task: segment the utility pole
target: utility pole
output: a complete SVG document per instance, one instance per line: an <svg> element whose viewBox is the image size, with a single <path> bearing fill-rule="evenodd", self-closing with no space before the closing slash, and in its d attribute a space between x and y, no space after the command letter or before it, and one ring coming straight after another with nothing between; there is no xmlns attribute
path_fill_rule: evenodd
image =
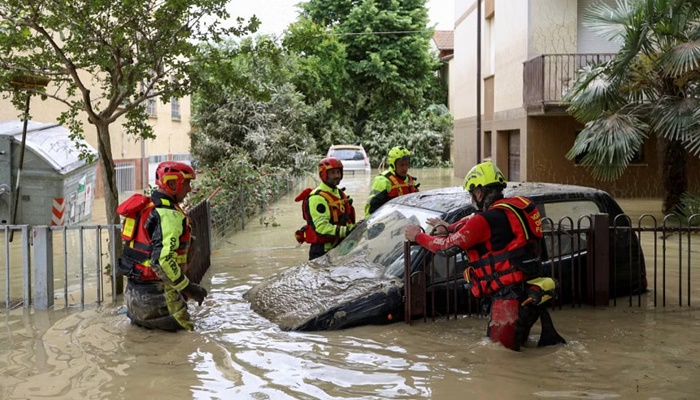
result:
<svg viewBox="0 0 700 400"><path fill-rule="evenodd" d="M23 117L23 127L18 166L15 189L13 193L13 204L10 225L16 225L17 211L19 206L21 173L23 166L26 143L27 130L32 92L32 90L44 88L48 85L49 79L45 77L39 76L17 74L11 78L10 84L14 87L17 92L24 91L24 95L26 96ZM10 230L8 241L13 242L14 230Z"/></svg>
<svg viewBox="0 0 700 400"><path fill-rule="evenodd" d="M477 29L476 38L477 42L476 47L476 118L476 146L477 164L481 162L481 110L481 25L482 21L481 14L481 0L477 0Z"/></svg>

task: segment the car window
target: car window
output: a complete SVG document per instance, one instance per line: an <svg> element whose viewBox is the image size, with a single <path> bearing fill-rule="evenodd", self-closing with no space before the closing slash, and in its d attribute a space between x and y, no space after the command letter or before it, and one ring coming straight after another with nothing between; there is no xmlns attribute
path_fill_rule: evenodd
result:
<svg viewBox="0 0 700 400"><path fill-rule="evenodd" d="M364 160L364 156L360 150L348 149L340 149L338 150L333 150L331 156L337 158L341 160Z"/></svg>
<svg viewBox="0 0 700 400"><path fill-rule="evenodd" d="M590 227L590 218L580 218L601 212L598 204L590 200L574 200L576 201L554 202L550 203L538 204L538 207L543 215L543 229L545 233L544 238L547 254L551 258L561 255L567 255L586 248L586 233L574 233L570 231L573 229L587 229ZM553 234L547 234L547 232L553 232Z"/></svg>
<svg viewBox="0 0 700 400"><path fill-rule="evenodd" d="M351 264L359 262L381 264L386 268L385 276L403 276L404 268L404 228L410 224L418 224L427 229L426 220L431 217L440 217L441 213L435 211L402 205L386 204L380 208L361 224L357 227L335 248L328 253L330 262L334 265ZM411 256L415 257L420 249L420 246L413 246Z"/></svg>

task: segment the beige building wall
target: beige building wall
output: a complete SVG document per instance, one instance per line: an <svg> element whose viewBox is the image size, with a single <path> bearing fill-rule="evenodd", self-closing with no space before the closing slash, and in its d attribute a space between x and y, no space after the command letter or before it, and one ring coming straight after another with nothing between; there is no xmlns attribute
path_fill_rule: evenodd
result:
<svg viewBox="0 0 700 400"><path fill-rule="evenodd" d="M644 143L642 163L630 165L621 177L614 181L604 181L593 178L589 170L566 157L574 142L576 133L582 129L582 125L567 115L528 116L523 104L523 66L526 61L543 54L577 54L578 0L482 0L482 75L477 78L476 54L476 0L455 0L455 30L454 57L450 65L450 105L454 118L454 173L461 178L477 162L476 89L477 79L482 82L481 131L482 161L489 160L496 162L510 180L516 175L521 180L584 185L602 189L617 197L661 197L660 171L656 139L652 137ZM519 171L510 171L511 160L510 137L519 139L519 158ZM688 186L693 190L700 188L700 174L690 173ZM700 159L691 157L689 164L690 172L700 169Z"/></svg>
<svg viewBox="0 0 700 400"><path fill-rule="evenodd" d="M577 5L577 0L529 0L522 3L531 3L528 12L528 24L529 22L527 53L526 60L541 54L569 54L577 52L577 22L578 18Z"/></svg>
<svg viewBox="0 0 700 400"><path fill-rule="evenodd" d="M180 106L180 120L172 120L171 115L171 104L158 101L156 107L157 112L155 117L150 117L149 122L154 129L157 139L146 140L146 156L161 154L189 153L190 111L190 99L187 97L179 100ZM118 120L110 126L110 130L112 142L112 149L115 160L123 159L138 158L142 157L141 140L126 136ZM37 97L33 97L31 102L30 111L33 120L40 122L55 122L66 106L54 100L48 99L44 101ZM22 113L14 108L9 99L1 99L0 104L0 120L21 119ZM88 122L85 113L81 113L81 119L84 125L86 140L97 149L98 145L96 128Z"/></svg>
<svg viewBox="0 0 700 400"><path fill-rule="evenodd" d="M190 103L190 97L179 99L179 118L173 118L171 114L171 102L163 103L159 100L155 99L156 109L155 116L149 118L149 122L153 128L156 138L143 141L126 134L119 121L110 124L110 133L112 148L112 152L115 162L132 162L135 167L134 171L135 189L140 189L148 186L148 177L149 173L148 160L150 156L159 156L166 159L172 159L174 155L183 155L189 153L190 142L189 133L191 129L189 121L191 116ZM40 122L56 122L61 112L67 108L64 104L52 99L42 100L38 97L33 97L30 104L30 112L33 120ZM0 120L17 119L22 118L22 113L14 108L9 99L0 99ZM80 118L83 122L86 141L96 149L98 145L96 128L87 121L86 113L81 113ZM102 196L103 190L100 183L95 192L98 197ZM101 169L98 168L98 182L101 182Z"/></svg>
<svg viewBox="0 0 700 400"><path fill-rule="evenodd" d="M454 120L454 129L453 133L454 141L452 150L455 176L463 177L477 158L476 145L476 75L476 29L476 1L469 1L455 0L455 14L456 18L454 32L454 40L455 56L450 63L450 107Z"/></svg>

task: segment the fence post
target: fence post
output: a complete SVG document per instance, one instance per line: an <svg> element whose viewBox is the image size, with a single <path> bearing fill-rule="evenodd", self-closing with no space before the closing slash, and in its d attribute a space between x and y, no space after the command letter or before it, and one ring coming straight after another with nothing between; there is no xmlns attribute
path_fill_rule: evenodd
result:
<svg viewBox="0 0 700 400"><path fill-rule="evenodd" d="M23 272L23 308L30 308L32 299L31 276L31 267L30 236L29 225L22 225L21 228L22 258Z"/></svg>
<svg viewBox="0 0 700 400"><path fill-rule="evenodd" d="M117 240L122 240L121 235L121 225L109 225L110 258L112 285L112 303L115 307L117 303L117 296L124 293L123 275L119 271L119 262L120 260L116 254ZM117 232L118 228L120 232Z"/></svg>
<svg viewBox="0 0 700 400"><path fill-rule="evenodd" d="M33 231L34 261L35 289L35 309L47 309L53 307L54 303L54 284L52 232L48 226L34 226Z"/></svg>
<svg viewBox="0 0 700 400"><path fill-rule="evenodd" d="M588 251L588 279L589 281L587 298L590 305L595 306L607 306L609 302L610 259L610 239L609 214L594 214L592 217L591 233L592 237L588 242L589 246Z"/></svg>
<svg viewBox="0 0 700 400"><path fill-rule="evenodd" d="M240 194L239 204L241 205L241 222L242 230L245 230L245 210L246 212L245 195L243 189L241 189Z"/></svg>

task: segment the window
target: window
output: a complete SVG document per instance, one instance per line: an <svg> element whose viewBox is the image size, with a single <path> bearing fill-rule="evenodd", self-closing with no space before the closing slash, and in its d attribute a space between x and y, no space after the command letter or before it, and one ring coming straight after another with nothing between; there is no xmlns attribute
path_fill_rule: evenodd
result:
<svg viewBox="0 0 700 400"><path fill-rule="evenodd" d="M149 117L156 118L157 116L156 99L151 98L151 99L146 100L146 111Z"/></svg>
<svg viewBox="0 0 700 400"><path fill-rule="evenodd" d="M159 155L150 155L148 158L149 185L154 186L155 184L155 172L159 163L163 162L168 160L168 156L163 154Z"/></svg>
<svg viewBox="0 0 700 400"><path fill-rule="evenodd" d="M129 193L135 191L135 164L132 160L131 162L115 162L116 181L118 190L118 193Z"/></svg>
<svg viewBox="0 0 700 400"><path fill-rule="evenodd" d="M171 101L171 119L177 121L181 120L179 99L172 96Z"/></svg>
<svg viewBox="0 0 700 400"><path fill-rule="evenodd" d="M484 143L483 154L484 158L491 158L492 152L491 153L492 141L492 136L491 131L485 131L484 134Z"/></svg>
<svg viewBox="0 0 700 400"><path fill-rule="evenodd" d="M176 153L172 155L173 162L174 161L179 161L189 163L191 159L191 157L189 153Z"/></svg>
<svg viewBox="0 0 700 400"><path fill-rule="evenodd" d="M150 156L149 157L149 163L158 163L169 160L167 155L152 155Z"/></svg>
<svg viewBox="0 0 700 400"><path fill-rule="evenodd" d="M487 75L495 75L495 57L496 49L495 42L496 44L495 29L495 17L492 15L491 17L486 19L487 46L488 50L487 66L485 70Z"/></svg>

